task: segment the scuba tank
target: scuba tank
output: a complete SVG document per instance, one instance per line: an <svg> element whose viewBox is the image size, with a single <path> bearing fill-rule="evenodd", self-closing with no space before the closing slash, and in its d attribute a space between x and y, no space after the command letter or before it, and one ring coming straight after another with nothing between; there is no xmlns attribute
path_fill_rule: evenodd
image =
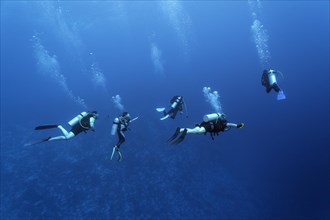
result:
<svg viewBox="0 0 330 220"><path fill-rule="evenodd" d="M276 72L277 73L279 72L271 69L268 72L268 81L270 86L278 93L277 96L277 100L281 100L286 99L286 97L283 91L279 86L277 82L276 76ZM282 72L281 74L283 75Z"/></svg>
<svg viewBox="0 0 330 220"><path fill-rule="evenodd" d="M84 117L88 115L88 113L86 112L81 112L81 113L69 121L68 123L70 126L74 126L76 124Z"/></svg>
<svg viewBox="0 0 330 220"><path fill-rule="evenodd" d="M174 109L177 105L178 103L176 101L172 103L171 108L173 108Z"/></svg>
<svg viewBox="0 0 330 220"><path fill-rule="evenodd" d="M206 122L207 122L220 119L223 115L224 114L218 113L214 113L212 114L208 114L203 117L203 121Z"/></svg>
<svg viewBox="0 0 330 220"><path fill-rule="evenodd" d="M271 86L276 83L277 83L275 72L275 70L269 70L268 73L268 77L269 85Z"/></svg>
<svg viewBox="0 0 330 220"><path fill-rule="evenodd" d="M180 101L180 100L183 98L179 96L179 98L178 96L172 104L171 103L171 108L173 108L174 109Z"/></svg>
<svg viewBox="0 0 330 220"><path fill-rule="evenodd" d="M111 133L111 135L115 135L118 127L119 121L118 117L116 117L113 122Z"/></svg>

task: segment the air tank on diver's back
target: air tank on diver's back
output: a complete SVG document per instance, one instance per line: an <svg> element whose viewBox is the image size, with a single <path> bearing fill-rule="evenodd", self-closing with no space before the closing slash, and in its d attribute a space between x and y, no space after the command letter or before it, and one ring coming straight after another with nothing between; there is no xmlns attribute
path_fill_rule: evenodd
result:
<svg viewBox="0 0 330 220"><path fill-rule="evenodd" d="M74 126L76 124L84 117L89 113L85 112L81 112L81 113L69 121L68 123L70 126Z"/></svg>
<svg viewBox="0 0 330 220"><path fill-rule="evenodd" d="M203 120L204 122L215 121L213 120L218 120L223 117L224 117L224 114L218 113L214 113L210 114L204 115Z"/></svg>
<svg viewBox="0 0 330 220"><path fill-rule="evenodd" d="M118 127L119 121L118 117L116 117L113 122L111 133L111 135L115 135Z"/></svg>

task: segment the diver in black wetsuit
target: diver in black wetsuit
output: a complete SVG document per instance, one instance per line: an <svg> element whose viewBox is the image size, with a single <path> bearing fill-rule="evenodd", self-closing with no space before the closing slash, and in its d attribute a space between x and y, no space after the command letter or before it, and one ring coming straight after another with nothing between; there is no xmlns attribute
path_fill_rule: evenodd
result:
<svg viewBox="0 0 330 220"><path fill-rule="evenodd" d="M261 79L261 84L266 88L266 92L269 93L272 89L276 92L278 93L277 98L277 100L282 100L286 98L286 97L283 91L279 86L277 82L276 75L280 71L276 71L274 70L270 69L268 70L264 70Z"/></svg>
<svg viewBox="0 0 330 220"><path fill-rule="evenodd" d="M164 107L155 109L159 112L163 112L164 116L159 120L164 120L170 117L174 120L179 110L181 113L182 114L184 102L183 96L174 96L170 101L170 110L166 111ZM187 115L186 117L188 117Z"/></svg>
<svg viewBox="0 0 330 220"><path fill-rule="evenodd" d="M228 130L232 127L236 128L240 128L244 127L244 123L237 124L231 123L229 123L226 119L224 114L216 113L212 113L214 114L209 114L204 116L203 120L204 120L201 124L196 124L195 128L192 129L188 128L180 128L178 127L176 131L167 141L167 143L170 143L174 145L181 143L184 139L187 134L205 134L210 133L212 140L214 140L214 136L219 134L219 132L223 132ZM180 133L182 133L178 139L174 141Z"/></svg>
<svg viewBox="0 0 330 220"><path fill-rule="evenodd" d="M118 137L118 141L113 148L111 159L111 161L116 150L118 154L118 160L119 162L122 158L122 156L120 152L120 145L124 143L125 141L125 137L124 132L128 130L128 127L130 123L131 119L131 118L128 112L124 112L122 115L114 119L112 130L111 134L114 135L117 133Z"/></svg>

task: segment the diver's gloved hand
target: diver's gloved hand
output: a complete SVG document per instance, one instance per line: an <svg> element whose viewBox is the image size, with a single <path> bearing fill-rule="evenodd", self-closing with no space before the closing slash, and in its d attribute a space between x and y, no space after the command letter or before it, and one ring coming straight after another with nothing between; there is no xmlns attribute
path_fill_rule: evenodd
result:
<svg viewBox="0 0 330 220"><path fill-rule="evenodd" d="M244 123L241 123L237 125L237 128L243 128L244 127Z"/></svg>

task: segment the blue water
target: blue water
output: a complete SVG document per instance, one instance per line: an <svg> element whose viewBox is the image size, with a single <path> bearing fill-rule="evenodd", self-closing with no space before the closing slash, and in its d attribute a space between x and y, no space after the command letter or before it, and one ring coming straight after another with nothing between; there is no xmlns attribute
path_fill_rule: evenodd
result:
<svg viewBox="0 0 330 220"><path fill-rule="evenodd" d="M330 219L329 80L329 1L283 1L251 2L233 1L112 2L1 1L1 219ZM188 135L180 145L172 146L163 143L179 127L191 127L202 120L203 114L215 112L211 104L205 101L202 90L206 85L219 93L219 102L229 121L236 123L245 122L244 129L232 129L213 140L207 135ZM68 141L49 142L27 147L23 145L32 140L61 134L57 129L34 131L35 126L45 124L61 124L68 128L67 121L84 110L97 110L101 116L96 122L96 132L83 133ZM126 133L127 140L122 146L123 162L108 160L117 137L110 136L113 118L121 113L111 99L118 94L122 97L121 103L131 115L140 117ZM281 71L285 77L280 82L287 100L277 101L275 93L267 94L259 81L264 68L273 68ZM185 96L189 117L178 115L176 120L159 121L160 115L154 108L168 105L171 97L178 94ZM259 29L250 29L256 19L259 23Z"/></svg>

